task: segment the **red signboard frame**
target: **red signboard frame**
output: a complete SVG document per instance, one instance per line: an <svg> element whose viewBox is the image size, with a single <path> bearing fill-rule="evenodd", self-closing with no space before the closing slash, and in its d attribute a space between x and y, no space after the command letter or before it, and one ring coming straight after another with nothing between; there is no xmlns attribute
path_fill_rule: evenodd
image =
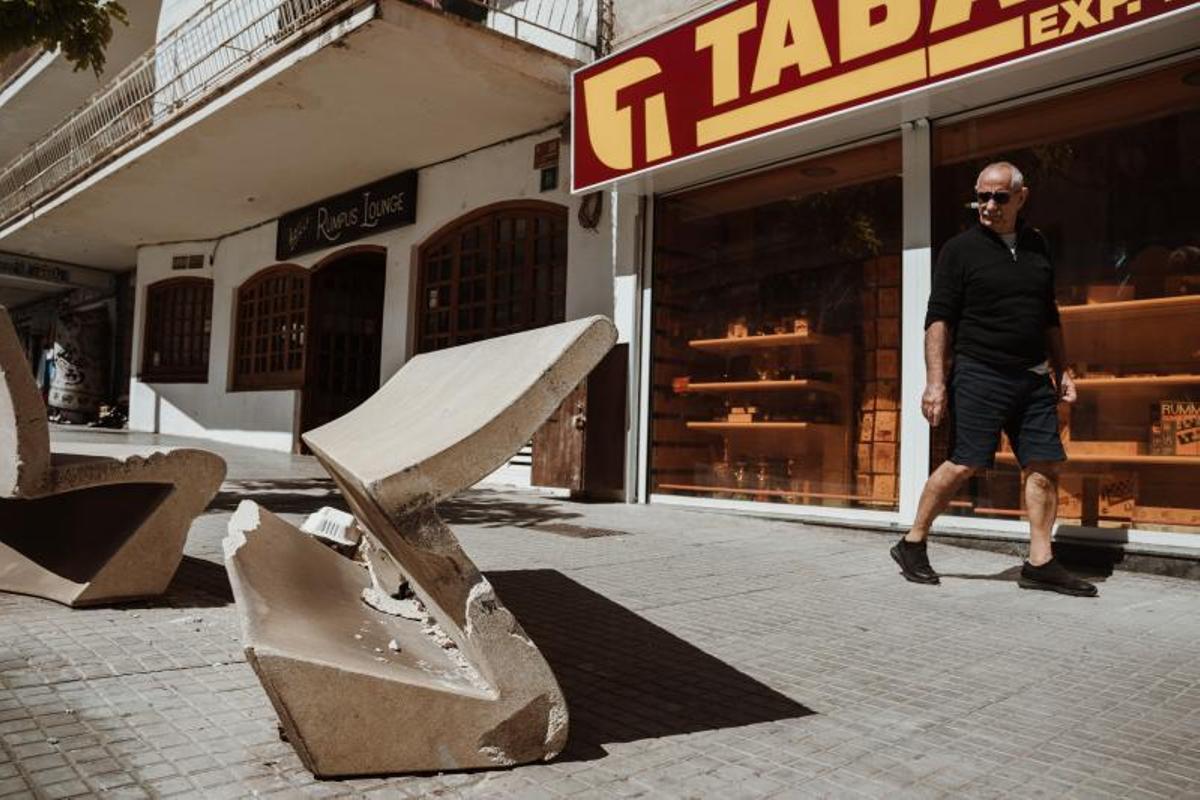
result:
<svg viewBox="0 0 1200 800"><path fill-rule="evenodd" d="M584 191L754 137L791 127L850 108L909 92L1196 6L1200 0L735 0L575 72L572 87L572 189Z"/></svg>

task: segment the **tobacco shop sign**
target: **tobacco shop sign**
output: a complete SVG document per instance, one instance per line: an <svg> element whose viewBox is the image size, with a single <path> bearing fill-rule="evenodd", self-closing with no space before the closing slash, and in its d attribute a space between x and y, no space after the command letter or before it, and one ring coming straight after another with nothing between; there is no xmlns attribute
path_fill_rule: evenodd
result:
<svg viewBox="0 0 1200 800"><path fill-rule="evenodd" d="M344 244L378 233L414 223L416 218L417 188L417 171L409 170L329 198L289 213L280 218L277 231L276 259L282 261L307 252Z"/></svg>
<svg viewBox="0 0 1200 800"><path fill-rule="evenodd" d="M942 81L1198 4L1198 0L737 0L578 71L573 75L573 191L581 191L696 154L872 101Z"/></svg>

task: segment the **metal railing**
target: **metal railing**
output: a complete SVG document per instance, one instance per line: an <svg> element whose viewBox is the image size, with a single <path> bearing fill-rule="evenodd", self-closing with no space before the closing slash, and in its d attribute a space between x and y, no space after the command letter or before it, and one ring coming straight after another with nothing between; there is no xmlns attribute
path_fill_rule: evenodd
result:
<svg viewBox="0 0 1200 800"><path fill-rule="evenodd" d="M357 4L362 0L212 0L127 67L83 105L0 171L0 225L33 209L47 197L69 185L118 152L143 141L196 104L210 98L279 51L311 23ZM562 53L563 48L538 39L554 36L592 57L601 49L603 37L597 10L612 0L420 0L445 11L470 18L495 29Z"/></svg>
<svg viewBox="0 0 1200 800"><path fill-rule="evenodd" d="M611 20L611 13L601 13L612 6L612 0L439 0L444 10L482 22L492 28L559 53L578 58L594 58L607 51L605 41L611 41L611 35L604 36L604 24Z"/></svg>

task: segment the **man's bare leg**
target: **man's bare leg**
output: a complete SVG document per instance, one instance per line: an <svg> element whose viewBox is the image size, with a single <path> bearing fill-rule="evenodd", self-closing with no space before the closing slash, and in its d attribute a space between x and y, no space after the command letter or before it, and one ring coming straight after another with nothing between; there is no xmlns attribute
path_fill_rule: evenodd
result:
<svg viewBox="0 0 1200 800"><path fill-rule="evenodd" d="M1030 526L1030 545L1028 562L1034 566L1041 566L1052 559L1051 536L1057 513L1057 478L1059 468L1057 462L1032 462L1024 469L1024 492L1025 504Z"/></svg>
<svg viewBox="0 0 1200 800"><path fill-rule="evenodd" d="M929 476L921 495L915 520L912 529L903 537L906 541L917 543L925 540L935 519L943 512L968 478L976 472L976 468L957 464L946 460Z"/></svg>

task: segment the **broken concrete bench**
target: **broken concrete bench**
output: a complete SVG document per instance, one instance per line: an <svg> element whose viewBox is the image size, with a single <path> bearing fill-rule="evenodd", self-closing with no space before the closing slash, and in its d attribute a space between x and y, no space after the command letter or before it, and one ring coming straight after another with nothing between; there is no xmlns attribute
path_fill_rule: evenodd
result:
<svg viewBox="0 0 1200 800"><path fill-rule="evenodd" d="M353 514L345 515L355 536L339 531L332 548L249 501L242 502L231 521L224 549L248 657L279 716L284 732L310 771L322 777L494 767L552 758L566 742L568 716L564 698L544 658L436 513L435 505L479 481L511 458L616 341L611 322L595 317L416 356L358 409L302 437L338 485ZM310 530L337 520L327 515L304 526ZM348 545L361 535L362 544L348 556Z"/></svg>
<svg viewBox="0 0 1200 800"><path fill-rule="evenodd" d="M193 518L202 512L217 491L225 474L225 462L214 454L201 450L82 444L58 447L51 453L46 410L6 309L0 307L0 591L40 596L71 606L95 605L158 596L166 590L182 559L184 543Z"/></svg>

